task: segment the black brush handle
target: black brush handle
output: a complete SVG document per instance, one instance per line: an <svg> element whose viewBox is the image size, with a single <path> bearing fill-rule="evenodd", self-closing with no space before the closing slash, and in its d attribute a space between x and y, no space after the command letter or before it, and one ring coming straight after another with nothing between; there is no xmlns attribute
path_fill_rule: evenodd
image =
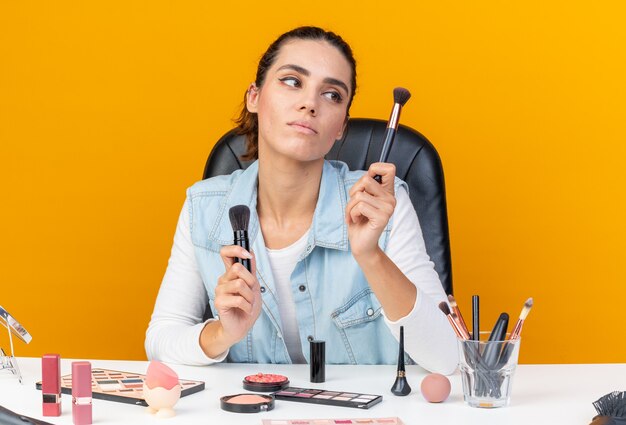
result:
<svg viewBox="0 0 626 425"><path fill-rule="evenodd" d="M242 247L248 252L250 252L249 245L249 241L247 231L243 230L239 230L234 232L234 244ZM249 272L252 272L251 261L252 260L248 259L236 258L235 261L242 264Z"/></svg>
<svg viewBox="0 0 626 425"><path fill-rule="evenodd" d="M472 295L472 315L473 319L472 328L473 329L472 336L472 340L476 341L480 340L479 309L479 295Z"/></svg>
<svg viewBox="0 0 626 425"><path fill-rule="evenodd" d="M480 353L480 342L469 340L462 344L462 350L468 364L474 369L475 373L474 391L477 395L484 396L491 390L488 389L499 389L499 386L497 376L491 373Z"/></svg>
<svg viewBox="0 0 626 425"><path fill-rule="evenodd" d="M396 130L388 127L386 130L385 137L381 154L379 162L387 162L392 145L396 134ZM382 176L378 175L375 175L374 178L378 183L382 183Z"/></svg>
<svg viewBox="0 0 626 425"><path fill-rule="evenodd" d="M497 364L497 369L499 369L503 367L509 360L511 355L512 355L515 348L514 344L518 341L516 340L509 340L504 343L504 347L501 352Z"/></svg>
<svg viewBox="0 0 626 425"><path fill-rule="evenodd" d="M29 424L48 425L52 425L51 423L39 420L33 418L18 414L10 410L0 406L0 424L7 425L22 425Z"/></svg>
<svg viewBox="0 0 626 425"><path fill-rule="evenodd" d="M509 319L509 315L506 313L501 313L495 324L489 337L488 341L503 341L506 335ZM503 343L493 344L488 343L485 348L483 355L487 367L492 369L496 367L502 348Z"/></svg>

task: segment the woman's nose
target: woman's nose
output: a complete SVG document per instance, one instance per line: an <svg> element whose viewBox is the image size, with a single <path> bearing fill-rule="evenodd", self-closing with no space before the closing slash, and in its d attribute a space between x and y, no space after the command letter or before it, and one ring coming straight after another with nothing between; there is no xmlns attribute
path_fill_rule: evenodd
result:
<svg viewBox="0 0 626 425"><path fill-rule="evenodd" d="M317 100L318 102L317 94L311 90L302 90L302 98L300 99L299 110L306 110L310 112L315 117L317 110Z"/></svg>

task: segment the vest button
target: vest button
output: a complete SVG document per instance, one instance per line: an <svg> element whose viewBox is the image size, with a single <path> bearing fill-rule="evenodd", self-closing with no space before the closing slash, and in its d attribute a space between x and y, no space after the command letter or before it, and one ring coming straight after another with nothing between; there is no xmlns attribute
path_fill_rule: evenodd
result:
<svg viewBox="0 0 626 425"><path fill-rule="evenodd" d="M260 292L263 293L267 292L266 291L266 288L263 286L260 287Z"/></svg>
<svg viewBox="0 0 626 425"><path fill-rule="evenodd" d="M309 335L307 338L308 341L310 342L314 340L313 336Z"/></svg>
<svg viewBox="0 0 626 425"><path fill-rule="evenodd" d="M374 312L375 311L371 308L369 308L366 312L367 315L371 317L372 315L373 317Z"/></svg>
<svg viewBox="0 0 626 425"><path fill-rule="evenodd" d="M299 288L300 292L305 292L306 288L306 286L304 285L300 285Z"/></svg>

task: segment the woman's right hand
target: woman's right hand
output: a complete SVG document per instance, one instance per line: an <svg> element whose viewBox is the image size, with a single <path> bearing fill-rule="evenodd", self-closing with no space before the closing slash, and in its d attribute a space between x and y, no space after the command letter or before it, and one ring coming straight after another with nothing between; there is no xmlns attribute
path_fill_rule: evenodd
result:
<svg viewBox="0 0 626 425"><path fill-rule="evenodd" d="M227 271L219 278L215 293L214 303L222 329L222 336L227 345L231 346L244 338L259 316L262 304L260 285L256 277L256 262L252 255L242 247L235 245L223 247L219 252ZM246 258L251 259L252 272L248 271L242 264L235 261L236 258Z"/></svg>

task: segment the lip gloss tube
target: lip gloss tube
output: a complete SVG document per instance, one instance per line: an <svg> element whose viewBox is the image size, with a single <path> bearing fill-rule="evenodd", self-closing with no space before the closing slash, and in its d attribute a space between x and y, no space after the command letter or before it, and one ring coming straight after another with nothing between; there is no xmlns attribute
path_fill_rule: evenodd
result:
<svg viewBox="0 0 626 425"><path fill-rule="evenodd" d="M90 362L84 361L72 362L72 411L73 423L76 425L87 425L92 424L92 398L91 375L91 366Z"/></svg>
<svg viewBox="0 0 626 425"><path fill-rule="evenodd" d="M56 354L45 354L42 358L42 380L43 416L61 416L61 394L60 355Z"/></svg>

